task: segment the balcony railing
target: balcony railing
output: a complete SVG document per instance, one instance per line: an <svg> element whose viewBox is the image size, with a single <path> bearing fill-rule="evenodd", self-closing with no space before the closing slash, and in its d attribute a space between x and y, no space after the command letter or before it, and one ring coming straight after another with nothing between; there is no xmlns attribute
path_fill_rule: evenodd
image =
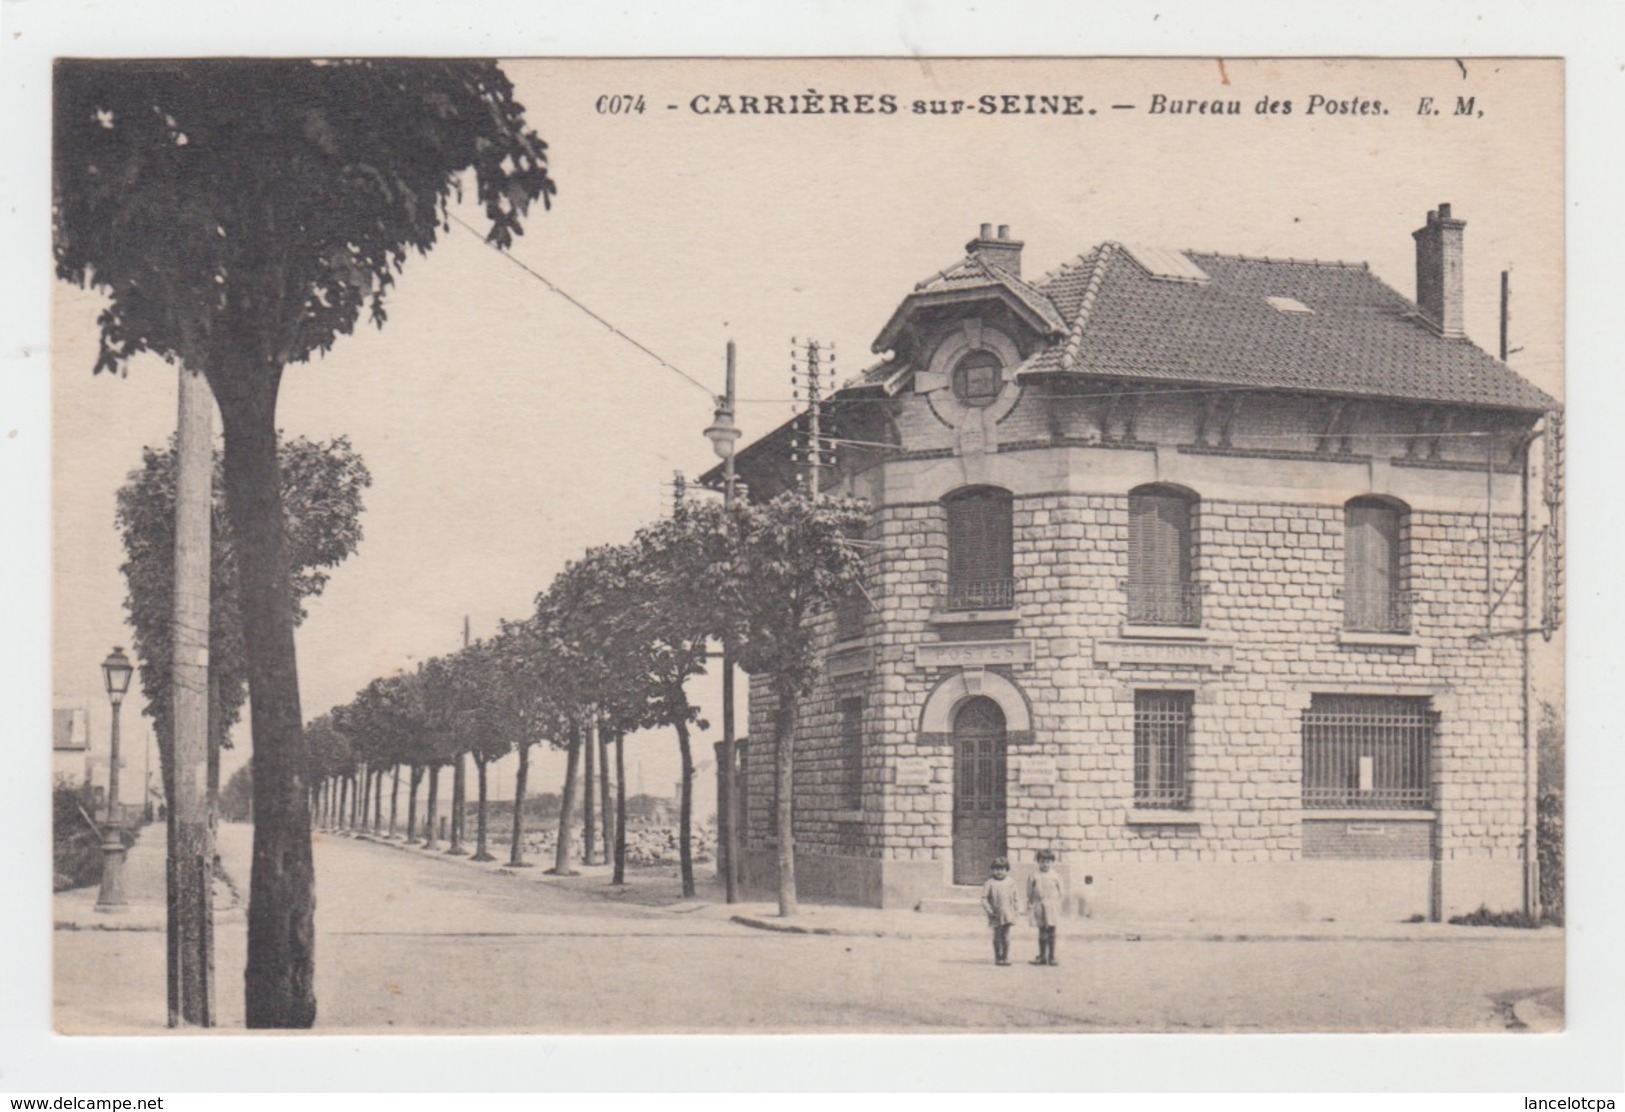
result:
<svg viewBox="0 0 1625 1112"><path fill-rule="evenodd" d="M1353 632L1405 634L1411 632L1414 592L1406 590L1375 589L1349 590L1343 591L1344 609L1344 629Z"/></svg>
<svg viewBox="0 0 1625 1112"><path fill-rule="evenodd" d="M949 611L1003 610L1014 607L1015 580L1011 578L986 578L952 581L948 584L943 607Z"/></svg>
<svg viewBox="0 0 1625 1112"><path fill-rule="evenodd" d="M1149 584L1130 581L1127 585L1128 619L1130 624L1177 627L1199 627L1201 623L1201 587L1195 583L1167 584Z"/></svg>

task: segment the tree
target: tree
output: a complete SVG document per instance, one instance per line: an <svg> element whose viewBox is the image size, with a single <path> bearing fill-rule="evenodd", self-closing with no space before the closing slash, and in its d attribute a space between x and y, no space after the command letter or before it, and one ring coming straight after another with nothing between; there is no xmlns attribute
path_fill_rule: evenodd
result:
<svg viewBox="0 0 1625 1112"><path fill-rule="evenodd" d="M221 819L230 822L252 822L252 767L245 764L238 769L227 781L221 790L219 803Z"/></svg>
<svg viewBox="0 0 1625 1112"><path fill-rule="evenodd" d="M861 584L862 559L860 550L849 538L867 522L867 506L853 500L815 500L791 491L763 504L735 503L734 548L723 612L734 625L732 632L739 663L748 674L767 676L772 696L773 741L777 790L778 896L780 916L792 916L796 910L793 825L794 740L799 719L799 701L809 694L819 671L819 639L810 619Z"/></svg>
<svg viewBox="0 0 1625 1112"><path fill-rule="evenodd" d="M127 587L125 606L132 626L147 714L153 719L166 798L173 798L173 753L171 660L174 582L175 452L173 444L162 450L145 448L140 469L131 472L117 496L115 521L121 532L126 559L121 568ZM322 594L332 569L357 550L361 537L362 493L372 481L364 462L345 437L320 442L297 436L280 444L279 455L293 587L294 624L305 619L304 600ZM222 457L216 452L212 522L209 653L211 698L211 733L214 744L227 745L227 732L237 721L247 694L245 639L240 606L237 548L224 507Z"/></svg>
<svg viewBox="0 0 1625 1112"><path fill-rule="evenodd" d="M488 810L488 764L511 750L518 727L513 714L505 676L494 646L479 641L444 659L445 681L441 694L447 704L438 710L459 765L465 753L473 759L477 776L476 847L473 860L482 861L494 860L487 848Z"/></svg>
<svg viewBox="0 0 1625 1112"><path fill-rule="evenodd" d="M570 739L554 871L568 873L570 833L573 817L575 777L582 743L592 745L592 732L606 728L628 730L646 716L648 664L639 597L631 585L638 554L631 546L600 546L566 567L538 599L536 616L526 627L531 637L528 651L534 663L531 671L560 719L555 735Z"/></svg>
<svg viewBox="0 0 1625 1112"><path fill-rule="evenodd" d="M223 418L227 507L240 552L239 569L251 701L256 824L245 985L249 1027L308 1027L314 1022L313 875L294 641L292 563L283 512L276 437L276 404L284 368L325 350L353 330L364 309L381 326L386 295L410 253L433 247L464 171L473 169L495 246L509 247L532 201L553 194L543 143L529 130L507 79L493 62L408 60L312 61L191 60L138 63L58 61L54 81L53 232L58 277L108 294L96 371L115 369L145 351L205 375Z"/></svg>
<svg viewBox="0 0 1625 1112"><path fill-rule="evenodd" d="M670 726L676 731L680 752L679 850L683 896L695 896L692 847L693 766L690 726L699 721L699 711L687 697L687 681L705 673L708 645L723 627L718 601L726 595L723 578L729 527L722 507L714 503L698 505L679 500L672 516L642 529L606 570L616 578L613 585L627 600L606 617L605 640L612 650L611 663L615 685L643 705L631 709L638 726Z"/></svg>
<svg viewBox="0 0 1625 1112"><path fill-rule="evenodd" d="M552 635L540 627L538 616L523 622L504 622L490 650L494 668L501 678L507 711L511 715L518 758L514 792L509 867L529 867L523 856L524 817L528 787L529 751L534 743L565 736L567 715L556 700L552 686L558 677L547 649L553 644ZM547 792L537 800L543 802L554 797Z"/></svg>
<svg viewBox="0 0 1625 1112"><path fill-rule="evenodd" d="M348 824L355 773L357 766L356 752L349 735L337 727L334 715L328 713L313 720L305 729L308 781L314 785L328 784L337 787L339 804L335 814L336 824L342 827Z"/></svg>

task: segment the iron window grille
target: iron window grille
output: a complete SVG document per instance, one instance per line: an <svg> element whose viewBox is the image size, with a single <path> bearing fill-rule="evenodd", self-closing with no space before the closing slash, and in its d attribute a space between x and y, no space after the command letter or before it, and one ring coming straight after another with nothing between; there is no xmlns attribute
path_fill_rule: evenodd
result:
<svg viewBox="0 0 1625 1112"><path fill-rule="evenodd" d="M945 600L945 610L956 611L1008 609L1014 607L1015 582L1013 578L992 578L951 582Z"/></svg>
<svg viewBox="0 0 1625 1112"><path fill-rule="evenodd" d="M1138 808L1186 809L1191 805L1188 769L1190 736L1194 697L1191 691L1135 691L1134 734L1134 805Z"/></svg>
<svg viewBox="0 0 1625 1112"><path fill-rule="evenodd" d="M1133 624L1195 628L1201 626L1201 585L1194 583L1154 583L1138 582L1131 579L1127 584L1129 622Z"/></svg>
<svg viewBox="0 0 1625 1112"><path fill-rule="evenodd" d="M1429 809L1433 803L1431 758L1439 720L1425 697L1314 695L1302 718L1303 805L1307 808Z"/></svg>
<svg viewBox="0 0 1625 1112"><path fill-rule="evenodd" d="M1365 632L1407 634L1412 628L1415 592L1406 590L1374 588L1344 589L1341 593L1344 604L1344 629L1350 632Z"/></svg>

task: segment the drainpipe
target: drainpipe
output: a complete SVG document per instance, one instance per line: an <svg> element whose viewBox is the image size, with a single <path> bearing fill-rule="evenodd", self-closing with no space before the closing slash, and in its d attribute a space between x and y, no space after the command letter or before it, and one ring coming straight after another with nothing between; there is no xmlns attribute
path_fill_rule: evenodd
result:
<svg viewBox="0 0 1625 1112"><path fill-rule="evenodd" d="M1524 743L1523 872L1523 911L1533 921L1538 921L1542 911L1540 904L1538 840L1538 740L1535 723L1530 644L1530 614L1532 558L1531 553L1524 559L1521 620L1524 630L1520 637L1522 676L1522 700ZM1530 451L1535 435L1524 437L1522 449L1521 532L1526 553L1531 525L1529 489L1530 475Z"/></svg>

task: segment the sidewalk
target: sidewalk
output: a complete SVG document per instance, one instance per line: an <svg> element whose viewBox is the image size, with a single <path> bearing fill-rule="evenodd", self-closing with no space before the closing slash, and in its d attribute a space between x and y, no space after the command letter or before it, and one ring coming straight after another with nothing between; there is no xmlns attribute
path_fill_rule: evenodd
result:
<svg viewBox="0 0 1625 1112"><path fill-rule="evenodd" d="M102 912L95 909L100 887L92 886L56 893L53 898L53 921L56 930L165 931L167 922L167 884L166 880L167 828L163 822L151 822L140 829L136 842L127 852L122 881L128 905L116 911ZM244 916L241 893L246 894L250 848L242 835L244 831L251 840L251 828L223 824L218 849L229 883L216 878L214 894L215 923L239 920Z"/></svg>
<svg viewBox="0 0 1625 1112"><path fill-rule="evenodd" d="M328 831L328 836L355 837L459 866L563 888L585 896L660 909L694 918L730 921L759 930L803 934L910 939L983 938L988 929L973 905L962 911L889 909L802 902L794 918L780 918L776 899L764 900L760 891L747 892L739 903L727 905L712 862L696 867L696 896L684 900L676 866L629 867L626 886L610 886L611 866L574 865L579 875L561 878L548 872L552 860L537 860L521 870L507 867L505 851L495 862L475 863L469 857L444 854L444 841L433 850L387 837ZM1214 942L1287 941L1377 941L1432 942L1506 941L1548 942L1562 939L1562 928L1548 926L1537 930L1376 921L1133 921L1071 918L1064 921L1057 932L1063 942L1209 941Z"/></svg>

